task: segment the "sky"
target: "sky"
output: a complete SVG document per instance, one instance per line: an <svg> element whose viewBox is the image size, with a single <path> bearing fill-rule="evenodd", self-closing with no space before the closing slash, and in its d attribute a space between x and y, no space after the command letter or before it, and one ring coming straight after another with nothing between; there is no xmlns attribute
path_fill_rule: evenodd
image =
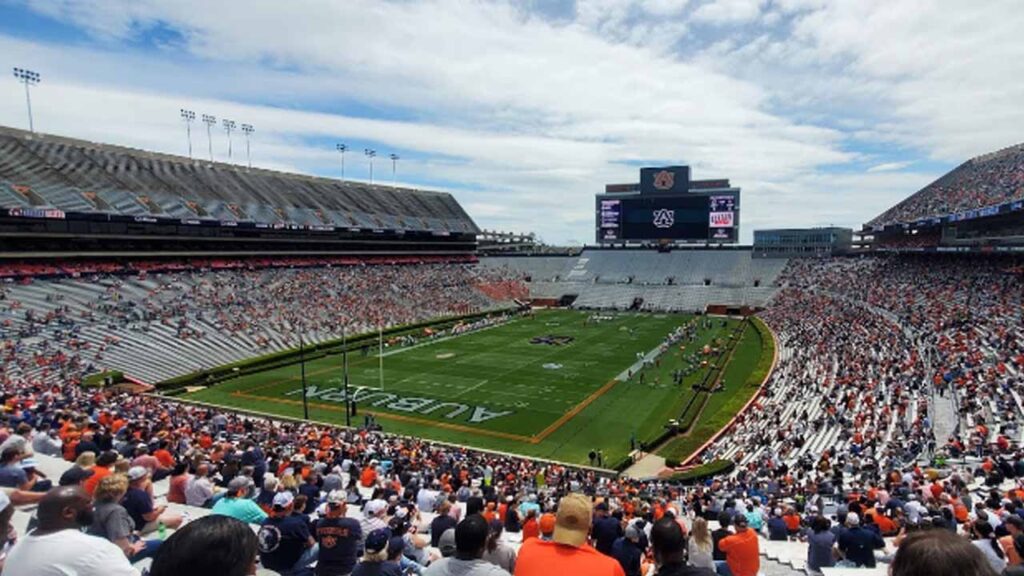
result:
<svg viewBox="0 0 1024 576"><path fill-rule="evenodd" d="M591 0L456 1L450 0L216 0L0 0L0 65L36 70L43 78L31 93L37 131L182 155L189 151L181 108L254 125L250 153L255 166L341 178L342 158L335 145L345 143L344 178L369 180L368 148L376 150L374 181L452 192L482 228L535 233L553 245L594 242L594 196L607 183L636 182L641 166L690 164L694 179L728 178L741 189L741 242L750 243L754 228L838 225L857 227L969 158L1024 141L1024 13L1019 0ZM0 125L28 127L24 91L10 74L0 85ZM219 125L208 140L204 124L191 126L194 152L227 162L228 138ZM233 162L244 162L244 135L232 135Z"/></svg>

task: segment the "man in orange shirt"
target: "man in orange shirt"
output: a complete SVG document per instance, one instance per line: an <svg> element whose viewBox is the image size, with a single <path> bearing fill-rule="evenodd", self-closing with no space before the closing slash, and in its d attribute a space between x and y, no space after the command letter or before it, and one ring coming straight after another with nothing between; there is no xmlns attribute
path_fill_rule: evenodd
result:
<svg viewBox="0 0 1024 576"><path fill-rule="evenodd" d="M733 576L757 576L759 569L759 544L757 534L748 528L748 522L745 516L741 514L737 514L734 520L736 533L720 540L718 546L720 551L726 554L726 563Z"/></svg>
<svg viewBox="0 0 1024 576"><path fill-rule="evenodd" d="M613 558L603 555L587 543L588 536L591 526L593 510L589 498L581 494L571 494L562 498L559 504L554 531L553 540L548 542L535 538L526 541L520 549L515 568L515 576L549 576L553 574L565 575L608 576L625 576L621 565Z"/></svg>
<svg viewBox="0 0 1024 576"><path fill-rule="evenodd" d="M363 470L360 476L360 484L365 488L371 488L376 484L377 478L377 470L376 470L378 462L376 460L372 460Z"/></svg>

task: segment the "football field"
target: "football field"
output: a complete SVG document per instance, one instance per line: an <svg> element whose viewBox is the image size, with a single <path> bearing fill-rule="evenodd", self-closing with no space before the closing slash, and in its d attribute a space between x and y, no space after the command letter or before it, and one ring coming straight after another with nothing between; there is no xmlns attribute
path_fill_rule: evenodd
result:
<svg viewBox="0 0 1024 576"><path fill-rule="evenodd" d="M366 414L373 414L385 431L495 450L585 464L591 450L601 449L605 465L614 465L629 453L632 438L647 442L662 433L665 423L678 415L693 394L692 385L703 381L710 367L702 368L695 357L705 345L717 346L728 340L740 324L737 320L715 319L705 324L691 315L568 311L544 311L470 333L385 348L382 363L376 345L349 352L349 391L359 410L352 423L360 426ZM292 417L303 416L302 366L294 364L240 377L182 396L186 399ZM342 356L336 355L305 362L306 398L310 420L345 424L345 399ZM692 321L698 325L694 342L677 343L645 368L642 383L639 376L626 377L640 366L639 356L653 359L667 334ZM673 370L689 370L681 386L673 383Z"/></svg>

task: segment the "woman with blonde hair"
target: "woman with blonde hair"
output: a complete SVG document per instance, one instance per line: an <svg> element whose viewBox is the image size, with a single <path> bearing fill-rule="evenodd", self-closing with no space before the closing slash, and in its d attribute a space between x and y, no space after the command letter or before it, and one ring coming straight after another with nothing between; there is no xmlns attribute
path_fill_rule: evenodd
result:
<svg viewBox="0 0 1024 576"><path fill-rule="evenodd" d="M88 530L89 534L106 539L118 546L133 563L153 556L160 545L161 540L141 540L136 534L134 521L120 502L129 488L129 481L126 475L112 474L101 479L96 488L94 495L95 504L94 519Z"/></svg>
<svg viewBox="0 0 1024 576"><path fill-rule="evenodd" d="M690 538L688 542L688 553L689 559L688 564L694 567L705 568L715 571L715 564L713 558L713 543L706 519L698 516L694 521L691 530Z"/></svg>

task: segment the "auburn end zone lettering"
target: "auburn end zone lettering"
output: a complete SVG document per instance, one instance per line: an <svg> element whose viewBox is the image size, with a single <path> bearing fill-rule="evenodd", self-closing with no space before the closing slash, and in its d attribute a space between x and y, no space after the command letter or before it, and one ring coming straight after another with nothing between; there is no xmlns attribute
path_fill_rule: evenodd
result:
<svg viewBox="0 0 1024 576"><path fill-rule="evenodd" d="M483 406L471 406L464 404L420 397L400 397L394 394L366 387L354 387L351 396L353 401L394 411L421 414L425 415L435 413L448 420L460 419L471 424L483 423L496 418L512 415L516 411L493 411ZM328 402L345 403L344 389L335 387L321 388L311 384L306 391L306 397ZM286 396L302 395L301 388L285 393Z"/></svg>

